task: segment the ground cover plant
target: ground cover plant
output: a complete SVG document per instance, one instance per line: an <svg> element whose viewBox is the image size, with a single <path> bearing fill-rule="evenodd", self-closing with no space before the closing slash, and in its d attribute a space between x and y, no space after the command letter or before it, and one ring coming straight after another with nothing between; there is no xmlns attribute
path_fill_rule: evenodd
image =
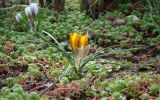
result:
<svg viewBox="0 0 160 100"><path fill-rule="evenodd" d="M160 4L159 0L149 0L140 5L139 5L134 8L135 4L126 0L122 0L118 2L118 9L111 11L100 12L97 19L95 19L86 13L88 11L80 12L80 1L76 0L66 0L65 7L65 11L57 12L48 6L44 7L37 7L39 9L29 10L37 6L36 4L26 6L20 6L18 5L7 8L0 8L0 100L160 100L160 37L159 8L158 4Z"/></svg>

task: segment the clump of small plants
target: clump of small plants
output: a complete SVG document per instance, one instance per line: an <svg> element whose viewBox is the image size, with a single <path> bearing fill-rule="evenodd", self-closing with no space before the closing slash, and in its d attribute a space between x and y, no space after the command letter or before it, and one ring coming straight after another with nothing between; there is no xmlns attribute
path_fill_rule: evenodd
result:
<svg viewBox="0 0 160 100"><path fill-rule="evenodd" d="M159 68L160 62L159 57L160 47L160 43L159 36L160 38L159 17L158 5L159 1L155 0L146 1L142 8L147 9L143 11L136 9L129 11L132 4L130 1L127 5L119 4L120 7L116 10L111 12L100 13L97 19L93 19L86 14L89 12L80 12L78 8L79 1L70 1L71 0L65 2L69 5L65 7L66 10L59 13L47 8L38 6L38 3L32 3L26 6L27 5L18 5L4 9L0 9L0 100L43 100L56 99L61 100L65 99L93 100L128 100L132 99L145 100L160 100L160 75Z"/></svg>
<svg viewBox="0 0 160 100"><path fill-rule="evenodd" d="M35 92L32 92L28 94L28 93L24 91L22 86L16 82L16 79L12 77L8 77L10 78L7 78L7 86L2 88L1 90L1 94L0 99L5 100L39 100L40 98L39 94Z"/></svg>

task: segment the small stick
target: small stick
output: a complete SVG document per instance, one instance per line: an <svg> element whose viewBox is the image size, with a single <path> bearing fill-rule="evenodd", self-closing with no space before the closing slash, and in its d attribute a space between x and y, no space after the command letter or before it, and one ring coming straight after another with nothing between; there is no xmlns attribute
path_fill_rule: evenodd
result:
<svg viewBox="0 0 160 100"><path fill-rule="evenodd" d="M39 66L42 70L45 76L50 80L50 77L48 75L49 72L42 64L38 63Z"/></svg>
<svg viewBox="0 0 160 100"><path fill-rule="evenodd" d="M29 5L12 5L14 6L4 8L0 8L1 9L8 10L18 7L27 7Z"/></svg>
<svg viewBox="0 0 160 100"><path fill-rule="evenodd" d="M33 91L44 88L44 87L48 87L49 84L47 83L48 84L44 84L40 86L34 88L29 91Z"/></svg>

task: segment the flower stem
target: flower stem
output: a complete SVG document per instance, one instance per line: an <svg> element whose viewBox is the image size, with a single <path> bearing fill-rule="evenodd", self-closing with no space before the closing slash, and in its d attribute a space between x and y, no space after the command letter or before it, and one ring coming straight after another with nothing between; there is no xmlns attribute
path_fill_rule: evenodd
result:
<svg viewBox="0 0 160 100"><path fill-rule="evenodd" d="M30 31L34 31L31 29L34 27L34 23L32 18L29 18L29 25Z"/></svg>
<svg viewBox="0 0 160 100"><path fill-rule="evenodd" d="M80 79L82 76L80 65L81 60L77 60L79 59L75 60L75 65L77 73L77 74L79 77Z"/></svg>

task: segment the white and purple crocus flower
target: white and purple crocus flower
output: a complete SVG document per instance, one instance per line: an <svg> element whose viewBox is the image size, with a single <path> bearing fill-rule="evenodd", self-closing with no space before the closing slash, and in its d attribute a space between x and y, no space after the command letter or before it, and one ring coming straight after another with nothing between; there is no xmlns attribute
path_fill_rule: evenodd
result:
<svg viewBox="0 0 160 100"><path fill-rule="evenodd" d="M30 5L25 8L25 14L29 17L33 17L34 18L38 13L38 4L36 3L31 3Z"/></svg>
<svg viewBox="0 0 160 100"><path fill-rule="evenodd" d="M33 19L37 16L38 12L38 4L36 3L31 3L30 5L25 8L25 13L29 20L30 31L31 30L32 30L33 25L34 27Z"/></svg>
<svg viewBox="0 0 160 100"><path fill-rule="evenodd" d="M22 19L22 17L20 13L17 13L15 16L16 21L19 23Z"/></svg>

